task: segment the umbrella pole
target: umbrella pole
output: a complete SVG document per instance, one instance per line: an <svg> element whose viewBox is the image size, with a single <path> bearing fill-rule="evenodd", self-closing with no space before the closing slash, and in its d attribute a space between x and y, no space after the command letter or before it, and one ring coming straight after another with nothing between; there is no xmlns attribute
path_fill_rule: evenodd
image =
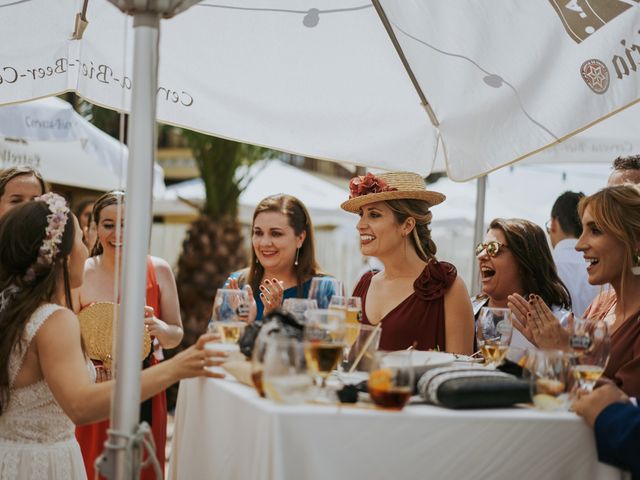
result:
<svg viewBox="0 0 640 480"><path fill-rule="evenodd" d="M476 209L474 231L474 242L471 250L475 252L475 246L483 240L484 234L484 224L487 176L483 175L477 179L476 204ZM472 260L471 294L475 295L479 293L479 286L478 282L479 274L479 268L475 256Z"/></svg>
<svg viewBox="0 0 640 480"><path fill-rule="evenodd" d="M140 380L144 310L146 294L146 259L150 237L153 173L156 139L156 105L159 23L159 15L152 13L134 14L134 28L135 34L131 115L128 134L130 151L127 172L127 195L125 207L124 251L122 266L122 302L120 307L117 336L116 380L112 404L110 431L104 471L108 478L120 480L138 478L140 450L132 445L132 437L136 434L139 420L140 398Z"/></svg>

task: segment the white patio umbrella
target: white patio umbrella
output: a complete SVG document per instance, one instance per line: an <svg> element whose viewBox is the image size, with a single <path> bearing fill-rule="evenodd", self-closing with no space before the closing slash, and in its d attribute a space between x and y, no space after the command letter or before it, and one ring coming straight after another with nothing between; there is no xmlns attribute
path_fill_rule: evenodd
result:
<svg viewBox="0 0 640 480"><path fill-rule="evenodd" d="M430 170L438 144L443 150L449 176L457 181L473 178L530 155L639 100L640 83L630 47L637 39L640 11L629 2L603 2L584 10L577 2L520 0L439 2L423 0L240 0L224 3L206 0L163 26L162 41L158 36L160 15L169 16L193 4L194 0L110 0L134 16L133 24L105 0L90 0L86 15L90 25L70 36L70 23L81 6L79 0L5 0L0 2L0 103L15 102L74 89L90 100L120 110L131 110L129 183L133 183L126 213L126 224L137 226L126 231L123 309L124 328L119 329L118 348L121 371L117 379L114 428L126 435L132 432L137 421L138 378L135 366L139 357L144 276L144 251L148 240L154 131L157 103L159 120L236 139L320 158L426 173ZM116 475L124 479L125 451L118 450ZM163 56L158 72L158 48ZM87 26L80 17L76 27Z"/></svg>
<svg viewBox="0 0 640 480"><path fill-rule="evenodd" d="M125 145L101 130L77 113L69 103L59 98L50 97L13 105L0 107L0 137L6 137L2 148L17 151L24 159L38 157L39 161L35 163L31 160L31 165L40 170L46 180L67 185L82 186L98 190L109 190L124 187L126 179L126 167L128 156L128 149ZM154 164L154 194L159 197L164 193L164 173L160 165ZM12 165L3 158L3 167Z"/></svg>

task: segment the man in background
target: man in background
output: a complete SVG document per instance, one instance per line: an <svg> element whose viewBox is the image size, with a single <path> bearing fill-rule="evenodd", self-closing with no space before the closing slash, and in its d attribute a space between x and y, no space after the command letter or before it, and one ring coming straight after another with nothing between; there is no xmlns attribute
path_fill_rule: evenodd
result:
<svg viewBox="0 0 640 480"><path fill-rule="evenodd" d="M613 170L608 179L608 186L618 185L626 183L640 184L640 155L631 155L633 156L620 157L616 158L613 163Z"/></svg>
<svg viewBox="0 0 640 480"><path fill-rule="evenodd" d="M578 215L577 204L585 194L567 191L557 198L551 210L551 218L546 225L553 249L552 253L559 276L567 288L571 297L573 313L580 318L586 309L598 294L600 287L589 284L587 277L586 264L582 253L575 250L575 246L582 232L582 223Z"/></svg>

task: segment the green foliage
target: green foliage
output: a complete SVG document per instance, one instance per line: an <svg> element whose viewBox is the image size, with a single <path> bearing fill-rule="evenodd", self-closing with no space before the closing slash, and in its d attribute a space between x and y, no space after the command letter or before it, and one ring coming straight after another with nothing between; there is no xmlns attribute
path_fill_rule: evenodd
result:
<svg viewBox="0 0 640 480"><path fill-rule="evenodd" d="M205 188L206 199L201 213L215 220L227 217L236 218L239 196L251 180L247 177L247 173L239 174L238 169L242 166L249 166L259 160L274 157L277 153L266 148L240 143L187 130L183 130L184 135L197 163Z"/></svg>

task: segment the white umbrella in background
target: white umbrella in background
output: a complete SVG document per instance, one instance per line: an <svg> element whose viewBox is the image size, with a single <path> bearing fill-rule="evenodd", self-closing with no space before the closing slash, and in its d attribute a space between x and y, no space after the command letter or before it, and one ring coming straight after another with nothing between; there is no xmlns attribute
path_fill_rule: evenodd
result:
<svg viewBox="0 0 640 480"><path fill-rule="evenodd" d="M158 119L231 138L321 158L427 173L431 168L438 143L444 152L449 176L458 180L473 178L520 159L636 102L640 96L639 72L628 64L634 53L623 46L635 44L640 24L640 10L628 2L603 2L584 10L577 2L516 0L443 2L411 0L238 0L232 3L205 1L163 25L163 40L158 39L160 15L170 16L194 4L195 0L110 0L135 16L133 23L104 0L83 1L89 23L82 39L80 27L72 37L70 26L80 7L78 0L0 0L0 103L15 102L74 89L91 101L121 110L131 109L129 180L130 184L126 223L137 227L126 229L122 315L125 327L119 329L118 346L120 369L115 391L114 428L125 434L133 433L138 416L139 384L137 369L143 327L136 321L143 311L144 259L150 225L152 164L157 100ZM127 451L115 449L117 478L124 478ZM158 71L158 50L163 57ZM76 27L87 26L82 17Z"/></svg>
<svg viewBox="0 0 640 480"><path fill-rule="evenodd" d="M75 111L69 103L54 96L14 105L0 106L0 137L2 168L6 168L22 162L40 170L46 180L56 183L83 187L104 191L124 187L126 179L126 169L128 150L126 146L92 124ZM154 165L154 193L159 196L164 192L164 173L159 164Z"/></svg>

